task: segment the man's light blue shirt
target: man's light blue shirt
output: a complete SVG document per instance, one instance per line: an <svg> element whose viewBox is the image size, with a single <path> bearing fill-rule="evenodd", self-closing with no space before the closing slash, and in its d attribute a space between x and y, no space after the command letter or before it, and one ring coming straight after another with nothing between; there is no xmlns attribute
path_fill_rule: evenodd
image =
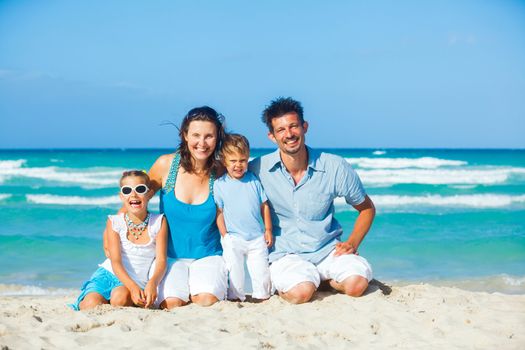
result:
<svg viewBox="0 0 525 350"><path fill-rule="evenodd" d="M250 162L249 168L260 180L268 198L272 214L273 232L275 239L274 246L270 254L270 263L288 254L297 254L316 265L327 256L334 248L342 233L341 226L334 216L334 206L333 202L336 197L344 197L349 205L360 205L365 199L366 193L358 176L345 159L336 155L317 151L307 147L308 155L308 165L307 170L300 182L296 185L281 160L279 150L267 155L255 159Z"/></svg>
<svg viewBox="0 0 525 350"><path fill-rule="evenodd" d="M247 171L241 179L235 179L225 174L214 182L214 196L216 204L223 212L226 227L229 234L236 235L246 240L252 240L261 237L264 233L264 227L262 224L261 207L262 203L266 202L267 198L260 182L253 173Z"/></svg>

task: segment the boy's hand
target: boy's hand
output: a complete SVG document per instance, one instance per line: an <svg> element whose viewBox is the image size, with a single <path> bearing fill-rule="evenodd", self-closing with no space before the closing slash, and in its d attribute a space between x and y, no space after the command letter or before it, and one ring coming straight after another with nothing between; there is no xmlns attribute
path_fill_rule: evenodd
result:
<svg viewBox="0 0 525 350"><path fill-rule="evenodd" d="M144 290L145 298L145 306L143 307L147 308L151 307L154 303L156 299L157 295L157 287L150 279L147 284Z"/></svg>
<svg viewBox="0 0 525 350"><path fill-rule="evenodd" d="M272 231L270 230L266 230L264 234L264 237L267 244L267 247L270 248L273 244L273 238Z"/></svg>
<svg viewBox="0 0 525 350"><path fill-rule="evenodd" d="M139 286L134 286L130 291L132 300L135 305L140 306L144 306L146 302L146 298L143 290L138 287Z"/></svg>

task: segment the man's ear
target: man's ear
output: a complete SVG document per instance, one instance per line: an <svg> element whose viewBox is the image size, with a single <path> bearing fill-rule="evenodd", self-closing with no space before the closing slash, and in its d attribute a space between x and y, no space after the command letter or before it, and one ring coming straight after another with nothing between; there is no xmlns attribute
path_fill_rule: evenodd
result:
<svg viewBox="0 0 525 350"><path fill-rule="evenodd" d="M277 143L276 139L275 138L275 137L272 132L268 132L268 134L267 134L269 139L274 143Z"/></svg>
<svg viewBox="0 0 525 350"><path fill-rule="evenodd" d="M304 121L303 124L303 129L305 134L307 133L308 127L309 125L307 121Z"/></svg>

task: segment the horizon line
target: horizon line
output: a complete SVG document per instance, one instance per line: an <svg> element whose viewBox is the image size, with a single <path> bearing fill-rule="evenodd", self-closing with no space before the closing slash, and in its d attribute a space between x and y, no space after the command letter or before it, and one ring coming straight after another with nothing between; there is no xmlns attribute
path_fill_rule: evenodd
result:
<svg viewBox="0 0 525 350"><path fill-rule="evenodd" d="M512 151L525 151L525 147L520 148L518 147L509 148L501 147L463 147L465 148L457 147L311 147L311 148L323 150L372 150L376 151L387 150L442 150L446 151L449 150L463 150L472 151L476 150L495 151L501 150ZM26 148L0 148L0 152L7 151L129 151L140 151L163 150L168 150L175 151L177 147L59 147L39 148L30 147ZM252 147L251 150L275 150L278 148L260 147Z"/></svg>

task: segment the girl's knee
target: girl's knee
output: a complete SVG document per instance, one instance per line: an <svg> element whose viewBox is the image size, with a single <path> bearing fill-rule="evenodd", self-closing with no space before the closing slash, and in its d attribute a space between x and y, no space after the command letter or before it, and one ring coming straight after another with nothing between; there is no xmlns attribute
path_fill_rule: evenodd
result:
<svg viewBox="0 0 525 350"><path fill-rule="evenodd" d="M119 290L114 290L112 294L111 295L110 304L113 306L129 306L133 305L133 304L130 293L126 288L119 288Z"/></svg>
<svg viewBox="0 0 525 350"><path fill-rule="evenodd" d="M94 308L98 306L98 305L107 304L108 302L103 296L97 293L93 292L86 295L84 299L79 303L79 309L81 310L85 310Z"/></svg>

